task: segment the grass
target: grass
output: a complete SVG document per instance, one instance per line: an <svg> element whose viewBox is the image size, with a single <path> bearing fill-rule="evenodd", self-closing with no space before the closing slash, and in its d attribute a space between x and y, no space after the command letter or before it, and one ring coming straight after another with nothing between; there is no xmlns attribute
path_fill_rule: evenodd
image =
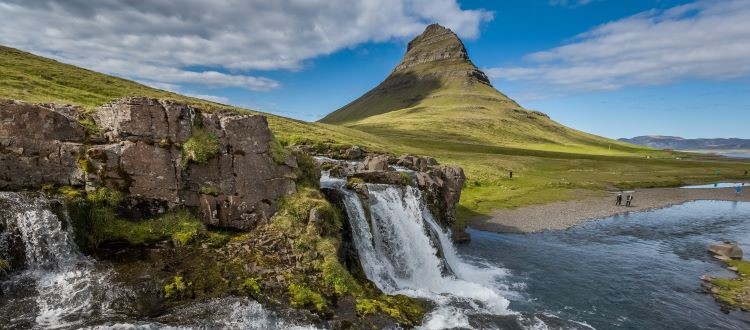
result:
<svg viewBox="0 0 750 330"><path fill-rule="evenodd" d="M214 134L202 127L194 126L192 130L191 137L182 145L183 155L183 163L186 164L191 161L198 164L205 164L220 151L221 144L218 138Z"/></svg>
<svg viewBox="0 0 750 330"><path fill-rule="evenodd" d="M735 308L750 312L750 262L741 260L728 260L724 262L730 267L735 267L737 270L738 278L718 278L710 281L714 288L713 294L716 299L723 304L731 308Z"/></svg>

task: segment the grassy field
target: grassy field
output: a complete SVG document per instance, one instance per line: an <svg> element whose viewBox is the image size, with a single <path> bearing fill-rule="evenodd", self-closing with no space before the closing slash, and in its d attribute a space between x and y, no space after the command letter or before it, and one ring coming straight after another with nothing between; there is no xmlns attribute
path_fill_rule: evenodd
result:
<svg viewBox="0 0 750 330"><path fill-rule="evenodd" d="M709 158L701 155L660 151L617 142L567 128L552 121L542 114L522 109L513 102L504 102L508 107L498 108L485 90L474 98L451 96L457 89L446 88L412 108L387 112L381 115L357 120L341 125L304 122L265 113L276 137L285 144L303 143L349 145L360 145L371 150L399 155L405 153L434 156L442 163L459 165L465 169L468 179L460 204L459 215L462 220L498 209L604 194L607 189L642 187L675 186L687 183L702 183L726 180L746 179L742 175L750 164ZM75 104L89 109L120 97L141 95L179 100L211 111L222 108L258 113L155 89L130 81L101 74L5 47L0 47L0 98L20 99L30 102ZM470 112L459 106L448 106L452 102L473 103L476 108ZM426 114L419 108L427 106L433 110ZM514 171L514 179L507 178L509 170ZM721 176L716 176L715 169L721 169Z"/></svg>

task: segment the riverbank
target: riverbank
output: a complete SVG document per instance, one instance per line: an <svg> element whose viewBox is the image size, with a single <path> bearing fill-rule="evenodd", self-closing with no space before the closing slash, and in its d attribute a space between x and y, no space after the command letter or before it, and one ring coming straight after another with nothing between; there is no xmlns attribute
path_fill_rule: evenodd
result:
<svg viewBox="0 0 750 330"><path fill-rule="evenodd" d="M478 216L470 219L470 226L476 229L495 232L526 233L538 232L548 230L561 230L591 220L629 213L661 208L694 200L717 200L750 202L750 187L746 187L744 193L736 195L734 188L714 188L700 189L666 188L638 189L633 194L634 200L631 207L615 206L615 194L603 197L592 197L579 200L558 202L538 205L527 206L514 209L495 211L490 216Z"/></svg>

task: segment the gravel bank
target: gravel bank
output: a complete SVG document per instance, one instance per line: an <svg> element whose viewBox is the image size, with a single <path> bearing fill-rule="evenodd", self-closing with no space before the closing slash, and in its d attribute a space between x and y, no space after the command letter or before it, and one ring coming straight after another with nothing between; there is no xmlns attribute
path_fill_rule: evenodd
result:
<svg viewBox="0 0 750 330"><path fill-rule="evenodd" d="M634 199L631 207L615 206L615 196L589 198L581 200L558 202L540 205L535 205L508 210L497 211L489 216L479 216L471 220L471 227L480 230L496 232L529 233L550 230L561 230L591 220L603 218L621 214L661 208L694 200L718 200L750 202L750 185L746 184L742 193L738 196L733 188L686 189L682 188L658 188L637 190L633 193ZM623 194L623 204L627 194Z"/></svg>

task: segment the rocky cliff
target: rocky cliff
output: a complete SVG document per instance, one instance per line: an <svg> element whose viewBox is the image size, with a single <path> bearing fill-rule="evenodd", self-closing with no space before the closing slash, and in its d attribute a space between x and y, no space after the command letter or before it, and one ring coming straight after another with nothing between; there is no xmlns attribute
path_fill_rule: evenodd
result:
<svg viewBox="0 0 750 330"><path fill-rule="evenodd" d="M36 189L46 185L81 187L91 191L103 186L123 193L123 212L134 219L153 216L178 207L197 209L203 222L209 225L247 230L270 218L276 210L278 198L295 192L294 171L297 165L294 157L274 152L273 138L264 116L240 114L233 112L204 113L197 109L179 103L146 98L125 98L103 106L88 114L76 107L48 105L34 105L8 99L0 102L0 190Z"/></svg>

